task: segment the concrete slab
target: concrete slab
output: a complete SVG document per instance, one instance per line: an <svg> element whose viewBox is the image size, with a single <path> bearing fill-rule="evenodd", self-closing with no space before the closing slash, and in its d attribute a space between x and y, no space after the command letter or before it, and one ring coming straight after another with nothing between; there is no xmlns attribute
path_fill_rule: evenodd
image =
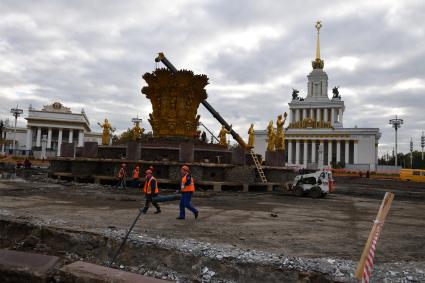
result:
<svg viewBox="0 0 425 283"><path fill-rule="evenodd" d="M48 272L56 266L60 259L59 257L18 251L12 250L0 249L0 277L7 274L8 282L26 282L20 280L31 280L29 282L45 282L48 277ZM19 281L12 281L17 280Z"/></svg>
<svg viewBox="0 0 425 283"><path fill-rule="evenodd" d="M148 277L141 275L110 268L80 261L78 261L71 264L65 266L61 268L61 272L63 277L65 278L65 282L76 282L97 283L99 282L116 283L166 283L171 281L167 281Z"/></svg>

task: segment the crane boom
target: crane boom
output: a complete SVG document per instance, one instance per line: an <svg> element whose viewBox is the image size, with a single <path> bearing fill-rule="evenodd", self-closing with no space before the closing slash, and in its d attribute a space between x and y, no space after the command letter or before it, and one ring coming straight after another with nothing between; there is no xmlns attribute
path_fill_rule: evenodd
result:
<svg viewBox="0 0 425 283"><path fill-rule="evenodd" d="M244 140L240 137L224 119L205 99L201 103L213 116L215 118L229 131L232 136L234 140L236 140L241 147L247 149L247 145ZM156 63L157 62L162 62L168 69L174 73L177 73L178 70L174 67L172 63L168 60L162 52L160 53L159 53L157 58L155 58Z"/></svg>

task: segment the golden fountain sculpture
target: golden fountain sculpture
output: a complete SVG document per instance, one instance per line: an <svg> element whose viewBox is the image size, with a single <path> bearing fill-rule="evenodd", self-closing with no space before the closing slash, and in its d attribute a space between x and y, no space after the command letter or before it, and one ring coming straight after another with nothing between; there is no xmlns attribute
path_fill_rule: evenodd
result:
<svg viewBox="0 0 425 283"><path fill-rule="evenodd" d="M251 125L248 131L248 142L247 147L250 149L254 148L255 143L254 128L254 124L251 124Z"/></svg>
<svg viewBox="0 0 425 283"><path fill-rule="evenodd" d="M184 137L193 138L197 131L200 117L197 112L200 103L207 98L205 87L208 83L208 77L205 75L194 75L193 71L181 70L174 74L170 71L166 69L156 69L153 73L144 73L143 78L149 86L142 87L142 92L151 102L153 111L149 115L149 121L152 127L154 137Z"/></svg>
<svg viewBox="0 0 425 283"><path fill-rule="evenodd" d="M102 138L102 145L109 145L112 132L114 132L116 129L112 127L108 120L108 119L105 118L103 124L102 124L98 122L98 125L103 129Z"/></svg>
<svg viewBox="0 0 425 283"><path fill-rule="evenodd" d="M275 146L276 150L285 150L285 145L284 126L287 117L287 113L285 112L283 116L284 117L282 120L282 115L279 115L276 122L276 135Z"/></svg>
<svg viewBox="0 0 425 283"><path fill-rule="evenodd" d="M219 144L221 145L226 146L228 145L227 140L227 134L231 133L224 127L226 126L222 126L221 130L220 131L218 136L219 138Z"/></svg>
<svg viewBox="0 0 425 283"><path fill-rule="evenodd" d="M141 127L140 126L140 121L136 121L135 123L134 121L134 127L130 130L131 132L131 139L134 140L139 140L142 136L144 133L145 129Z"/></svg>
<svg viewBox="0 0 425 283"><path fill-rule="evenodd" d="M267 128L267 151L273 151L275 150L275 146L276 134L273 124L273 121L271 120L268 125Z"/></svg>

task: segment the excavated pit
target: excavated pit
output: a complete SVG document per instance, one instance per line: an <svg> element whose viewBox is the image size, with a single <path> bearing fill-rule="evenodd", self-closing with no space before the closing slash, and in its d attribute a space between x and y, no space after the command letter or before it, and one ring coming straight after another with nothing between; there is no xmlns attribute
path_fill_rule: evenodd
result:
<svg viewBox="0 0 425 283"><path fill-rule="evenodd" d="M252 263L240 261L234 258L212 258L207 255L200 255L195 252L188 252L159 245L148 238L144 240L139 237L131 236L123 249L114 267L142 274L157 275L161 274L163 279L179 280L181 282L324 282L337 282L320 273L316 272L286 268L273 263L269 264ZM85 231L78 231L48 227L41 225L34 225L23 220L19 221L0 220L0 248L39 253L58 256L62 259L60 263L49 275L45 282L67 282L59 270L63 265L80 260L106 266L121 242L124 231L111 231L109 236ZM208 281L204 280L205 266L209 270L213 270L216 275ZM12 275L6 271L1 271L0 277L7 281L7 277ZM19 277L14 276L23 280L34 279L25 274Z"/></svg>

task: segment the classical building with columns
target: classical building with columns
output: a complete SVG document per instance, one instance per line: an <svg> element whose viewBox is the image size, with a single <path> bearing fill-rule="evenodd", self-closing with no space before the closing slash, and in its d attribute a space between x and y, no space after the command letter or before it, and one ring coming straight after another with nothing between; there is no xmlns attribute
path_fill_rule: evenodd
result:
<svg viewBox="0 0 425 283"><path fill-rule="evenodd" d="M32 150L36 157L40 151L41 154L43 136L46 140L46 154L49 156L55 156L60 154L61 146L62 142L74 143L77 147L81 147L86 139L85 136L94 136L91 132L89 121L83 109L80 113L72 113L70 109L58 102L52 103L54 104L44 106L41 110L29 109L27 119L26 150ZM99 139L101 138L101 134L99 133Z"/></svg>
<svg viewBox="0 0 425 283"><path fill-rule="evenodd" d="M53 104L44 106L41 110L36 110L30 106L28 110L28 114L26 118L27 122L27 128L17 128L16 139L16 148L19 154L31 154L37 158L55 156L59 155L61 150L61 146L63 142L73 143L77 147L82 147L85 141L94 141L101 144L102 133L91 132L90 123L83 109L80 113L74 113L68 108L58 102L54 102ZM14 135L14 128L10 126L6 128L6 140L9 141L8 147L1 149L4 151L12 148L11 145ZM41 155L45 153L45 157Z"/></svg>
<svg viewBox="0 0 425 283"><path fill-rule="evenodd" d="M378 160L378 141L381 135L378 128L343 128L343 121L345 106L336 86L330 99L328 93L328 77L324 69L324 62L320 57L320 50L319 31L322 24L318 23L316 27L318 31L317 40L316 58L312 63L313 69L307 77L307 96L303 98L298 97L298 91L294 90L292 100L289 104L289 123L285 132L286 142L286 161L288 166L294 166L306 168L312 168L324 166L343 166L354 169L359 168L375 171ZM254 151L264 156L267 142L267 131L255 131L256 146Z"/></svg>

